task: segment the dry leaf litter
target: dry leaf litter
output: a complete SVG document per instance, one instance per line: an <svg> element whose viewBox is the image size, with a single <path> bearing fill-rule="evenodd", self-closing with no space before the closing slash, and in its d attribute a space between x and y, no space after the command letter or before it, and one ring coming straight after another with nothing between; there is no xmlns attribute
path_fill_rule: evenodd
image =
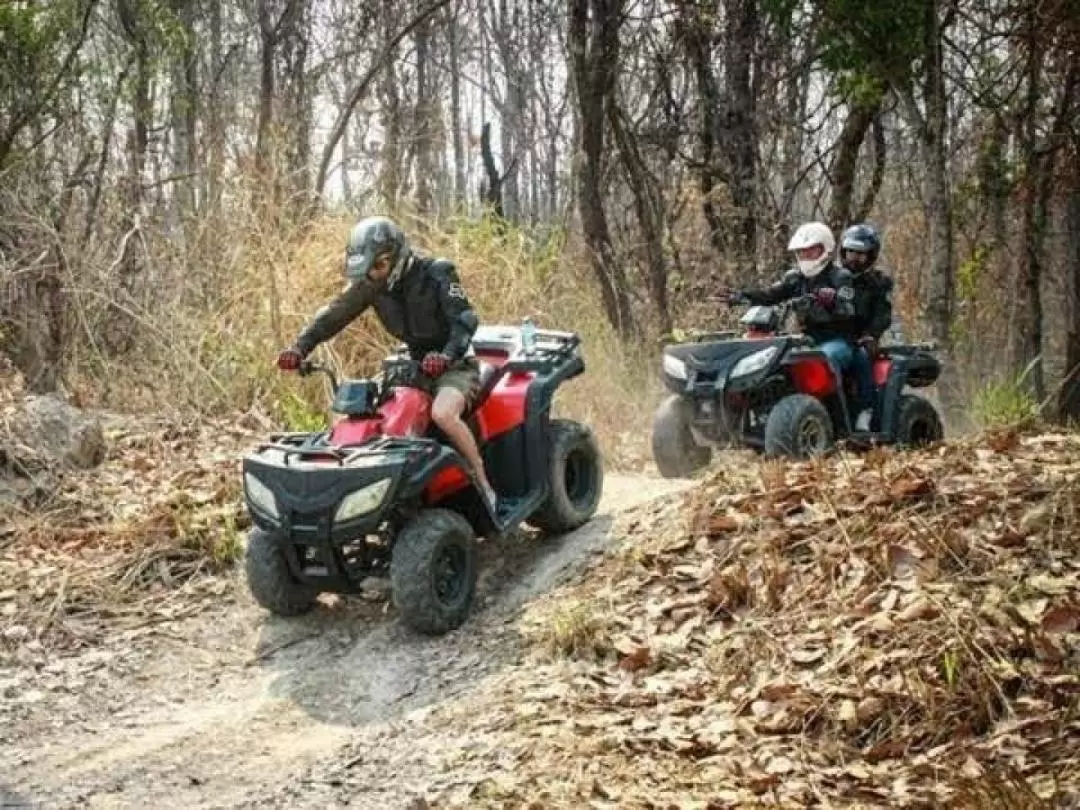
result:
<svg viewBox="0 0 1080 810"><path fill-rule="evenodd" d="M530 656L523 665L479 686L472 699L424 715L411 733L417 807L686 808L844 806L1068 807L1080 797L1080 675L1077 670L1080 612L1080 439L1074 435L997 435L913 454L874 451L869 456L798 465L776 463L720 472L680 500L636 515L626 526L629 538L580 581L533 604L521 621ZM373 790L370 773L352 776L352 765L376 755L378 744L368 741L344 769L331 765L304 784L331 784L341 800ZM439 749L437 729L453 728L459 742Z"/></svg>
<svg viewBox="0 0 1080 810"><path fill-rule="evenodd" d="M231 594L231 584L212 575L231 567L242 550L242 530L247 526L241 495L239 457L258 437L251 428L223 420L188 423L178 420L112 418L106 424L107 455L102 465L90 470L58 469L39 453L10 437L7 446L17 450L20 463L16 479L25 490L36 492L29 502L0 510L0 659L43 646L55 650L92 645L104 636L188 615L201 609L199 597L218 599Z"/></svg>

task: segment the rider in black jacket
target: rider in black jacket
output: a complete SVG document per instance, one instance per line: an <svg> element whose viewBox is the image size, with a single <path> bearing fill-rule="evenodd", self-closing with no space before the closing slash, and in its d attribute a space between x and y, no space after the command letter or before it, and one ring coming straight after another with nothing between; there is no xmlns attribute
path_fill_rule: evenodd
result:
<svg viewBox="0 0 1080 810"><path fill-rule="evenodd" d="M881 248L881 240L876 230L868 224L858 223L848 228L842 236L840 251L841 263L852 273L855 298L857 347L852 367L860 391L861 411L856 420L856 429L868 430L873 415L874 393L872 365L881 337L891 324L893 281L875 265Z"/></svg>
<svg viewBox="0 0 1080 810"><path fill-rule="evenodd" d="M496 495L487 477L475 438L461 416L479 391L479 368L471 349L471 338L480 324L451 261L417 256L411 249L404 234L394 222L384 217L368 217L358 222L351 231L346 250L346 275L351 284L328 305L321 308L288 348L278 357L278 367L294 371L316 346L331 338L371 306L387 331L405 343L435 391L431 417L471 465L487 496L494 502Z"/></svg>
<svg viewBox="0 0 1080 810"><path fill-rule="evenodd" d="M802 331L814 340L839 371L847 370L852 365L855 334L855 295L851 273L831 260L836 245L831 231L824 223L810 222L799 227L789 242L788 249L795 252L798 266L786 273L780 281L764 289L752 289L728 293L728 301L734 304L774 305L792 299L796 300L796 311Z"/></svg>

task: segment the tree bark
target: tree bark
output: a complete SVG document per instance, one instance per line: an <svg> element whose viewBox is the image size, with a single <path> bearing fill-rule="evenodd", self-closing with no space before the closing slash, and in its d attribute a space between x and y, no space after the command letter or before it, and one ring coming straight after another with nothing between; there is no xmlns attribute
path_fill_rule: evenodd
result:
<svg viewBox="0 0 1080 810"><path fill-rule="evenodd" d="M723 150L729 165L729 186L733 210L730 215L734 259L741 276L748 277L755 264L757 225L756 189L758 145L751 66L755 61L759 23L757 0L726 0L725 57L726 108L721 135Z"/></svg>
<svg viewBox="0 0 1080 810"><path fill-rule="evenodd" d="M832 191L827 221L833 229L839 231L852 223L852 205L859 152L880 108L880 98L870 102L854 99L849 104L849 112L838 140L835 159L833 163L831 178Z"/></svg>
<svg viewBox="0 0 1080 810"><path fill-rule="evenodd" d="M612 133L618 149L625 175L633 196L635 213L641 231L650 297L655 308L660 329L663 334L670 333L673 325L669 309L667 292L668 276L663 247L664 233L664 216L663 201L655 179L643 158L636 139L622 110L613 102L608 105L608 115Z"/></svg>
<svg viewBox="0 0 1080 810"><path fill-rule="evenodd" d="M503 177L498 170L491 147L490 135L491 129L490 122L484 122L482 126L481 139L481 155L486 177L482 195L484 205L499 219L504 219L502 187Z"/></svg>
<svg viewBox="0 0 1080 810"><path fill-rule="evenodd" d="M173 91L172 95L173 173L177 178L175 186L175 209L182 227L183 216L196 213L195 173L197 168L197 149L198 91L197 60L195 46L195 11L192 0L173 0L173 10L179 20L182 33L182 39L173 70Z"/></svg>
<svg viewBox="0 0 1080 810"><path fill-rule="evenodd" d="M887 142L884 124L880 112L875 116L872 126L874 149L874 165L871 180L853 214L853 221L859 222L864 221L869 217L879 192L883 184L887 165Z"/></svg>
<svg viewBox="0 0 1080 810"><path fill-rule="evenodd" d="M432 213L432 202L431 182L434 176L435 163L433 130L434 126L431 71L432 67L429 57L431 41L430 16L416 27L414 34L416 53L416 82L417 86L416 115L416 200L419 213L426 216Z"/></svg>
<svg viewBox="0 0 1080 810"><path fill-rule="evenodd" d="M708 225L710 242L719 257L727 259L728 245L724 226L714 200L716 185L726 182L716 156L716 134L720 129L720 112L723 106L720 90L712 65L712 30L702 18L700 12L686 10L681 27L684 44L697 87L697 105L699 154L698 177L699 188L702 196L702 211Z"/></svg>
<svg viewBox="0 0 1080 810"><path fill-rule="evenodd" d="M1043 363L1041 359L1043 314L1041 288L1044 259L1046 207L1049 185L1048 181L1049 161L1040 152L1038 141L1038 108L1042 91L1042 75L1045 50L1037 42L1037 13L1033 5L1029 5L1025 22L1026 31L1025 98L1022 118L1021 153L1024 164L1024 178L1022 188L1019 271L1015 293L1018 304L1018 322L1014 331L1013 362L1014 371L1018 374L1034 363L1026 379L1026 386L1038 400L1044 397Z"/></svg>
<svg viewBox="0 0 1080 810"><path fill-rule="evenodd" d="M584 235L591 252L591 262L599 284L606 314L611 324L622 337L629 338L636 332L631 312L625 272L616 257L609 230L602 187L606 109L611 100L619 58L619 26L623 9L623 0L570 0L569 48L572 62L572 72L577 95L580 132L579 209Z"/></svg>
<svg viewBox="0 0 1080 810"><path fill-rule="evenodd" d="M265 177L272 161L270 151L271 128L273 124L273 109L275 94L275 64L277 41L277 26L272 14L271 4L272 0L259 0L257 10L260 39L260 82L258 115L256 132L255 161L255 168L260 177Z"/></svg>
<svg viewBox="0 0 1080 810"><path fill-rule="evenodd" d="M1058 412L1061 420L1067 422L1080 422L1080 141L1072 149L1072 167L1070 179L1071 188L1067 192L1064 214L1063 230L1066 235L1066 281L1068 292L1068 317L1065 370L1066 378L1060 395Z"/></svg>
<svg viewBox="0 0 1080 810"><path fill-rule="evenodd" d="M461 5L460 0L455 5L449 23L449 42L451 94L451 124L454 172L454 200L460 206L464 206L467 197L466 162L463 138L461 91L460 81L461 65L461 32L459 18Z"/></svg>
<svg viewBox="0 0 1080 810"><path fill-rule="evenodd" d="M951 349L952 339L951 329L954 297L954 281L951 196L948 167L947 133L948 129L948 102L944 71L938 0L931 0L927 4L925 35L926 68L924 93L926 100L926 113L922 144L926 174L926 202L929 226L930 264L927 317L933 339L946 350Z"/></svg>
<svg viewBox="0 0 1080 810"><path fill-rule="evenodd" d="M221 191L221 182L224 163L224 129L221 112L221 75L223 58L221 0L210 0L210 63L211 79L209 91L209 110L207 130L208 150L207 181L207 203L211 211L216 214L219 210Z"/></svg>

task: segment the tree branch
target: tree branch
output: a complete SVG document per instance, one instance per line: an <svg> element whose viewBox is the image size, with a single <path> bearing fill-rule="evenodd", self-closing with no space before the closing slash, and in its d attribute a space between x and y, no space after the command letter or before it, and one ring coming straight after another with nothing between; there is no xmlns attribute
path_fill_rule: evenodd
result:
<svg viewBox="0 0 1080 810"><path fill-rule="evenodd" d="M377 57L364 75L349 93L344 106L341 110L333 126L324 149L314 189L316 195L321 194L325 185L329 169L339 142L345 131L353 111L385 64L388 57L399 43L438 11L449 4L450 0L436 0L421 12L391 38L381 54Z"/></svg>

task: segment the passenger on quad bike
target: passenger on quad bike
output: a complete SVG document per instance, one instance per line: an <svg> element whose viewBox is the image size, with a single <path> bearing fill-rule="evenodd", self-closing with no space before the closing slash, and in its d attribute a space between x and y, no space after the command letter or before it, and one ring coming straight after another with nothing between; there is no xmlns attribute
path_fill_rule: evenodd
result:
<svg viewBox="0 0 1080 810"><path fill-rule="evenodd" d="M852 368L856 326L855 295L851 273L833 262L835 243L831 230L822 222L810 222L798 227L787 248L795 253L798 267L787 272L780 281L766 288L728 292L727 299L730 304L774 305L791 300L803 332L814 341L840 374ZM863 383L858 392L860 403L869 408L874 400L872 379Z"/></svg>
<svg viewBox="0 0 1080 810"><path fill-rule="evenodd" d="M846 230L841 238L840 257L842 266L852 273L855 296L855 305L857 345L851 368L860 390L873 390L873 365L881 338L892 322L892 279L885 275L876 264L881 248L881 240L876 230L867 223L857 223ZM870 431L873 409L864 404L856 420L856 430Z"/></svg>
<svg viewBox="0 0 1080 810"><path fill-rule="evenodd" d="M407 345L411 358L420 363L424 377L435 395L430 416L470 465L494 508L497 496L487 476L477 442L462 416L480 390L479 367L469 344L480 322L450 260L420 257L411 248L403 231L390 218L374 216L361 219L353 228L347 241L345 271L350 285L330 303L319 310L290 347L279 353L278 368L290 371L298 370L304 358L323 342L334 336L372 306L385 329Z"/></svg>

